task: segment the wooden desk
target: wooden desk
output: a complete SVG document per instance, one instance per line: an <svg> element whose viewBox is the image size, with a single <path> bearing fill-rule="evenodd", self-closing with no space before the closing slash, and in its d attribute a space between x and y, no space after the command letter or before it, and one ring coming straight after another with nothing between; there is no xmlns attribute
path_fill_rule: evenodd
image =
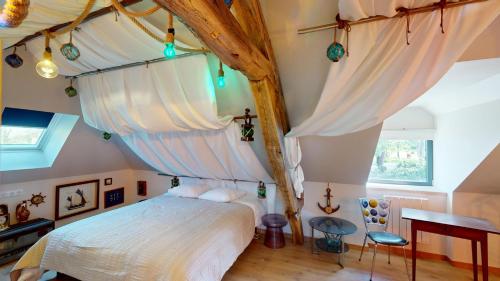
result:
<svg viewBox="0 0 500 281"><path fill-rule="evenodd" d="M429 211L403 208L401 213L403 219L411 220L411 233L412 255L412 281L416 280L416 250L417 231L422 231L444 235L471 240L473 266L474 280L478 281L477 256L477 242L481 242L481 253L482 265L483 281L488 281L488 258L487 233L500 234L499 230L487 220Z"/></svg>

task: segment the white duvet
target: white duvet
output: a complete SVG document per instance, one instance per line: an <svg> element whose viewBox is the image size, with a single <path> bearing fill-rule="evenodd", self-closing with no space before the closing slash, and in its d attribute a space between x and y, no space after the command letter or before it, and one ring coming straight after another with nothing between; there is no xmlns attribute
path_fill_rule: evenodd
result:
<svg viewBox="0 0 500 281"><path fill-rule="evenodd" d="M11 277L14 281L24 279L19 275L29 275L29 269L50 269L66 274L81 280L104 281L146 280L183 281L212 281L221 280L224 274L253 239L255 223L254 211L246 205L238 203L218 203L206 200L160 196L149 200L111 211L64 226L53 231L39 241L21 258L14 268Z"/></svg>

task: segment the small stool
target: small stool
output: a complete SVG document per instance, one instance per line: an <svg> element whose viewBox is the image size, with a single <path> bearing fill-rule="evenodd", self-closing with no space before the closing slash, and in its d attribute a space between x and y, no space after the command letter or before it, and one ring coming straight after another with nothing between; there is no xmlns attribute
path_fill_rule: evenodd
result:
<svg viewBox="0 0 500 281"><path fill-rule="evenodd" d="M285 240L282 228L287 225L287 221L284 215L278 214L267 214L262 217L262 223L266 226L265 241L264 243L267 247L275 249L285 247Z"/></svg>

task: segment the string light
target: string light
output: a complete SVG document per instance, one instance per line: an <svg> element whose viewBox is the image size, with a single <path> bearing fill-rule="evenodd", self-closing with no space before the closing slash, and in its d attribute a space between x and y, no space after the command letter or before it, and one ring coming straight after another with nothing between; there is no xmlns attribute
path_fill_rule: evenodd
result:
<svg viewBox="0 0 500 281"><path fill-rule="evenodd" d="M173 58L176 56L175 47L174 40L175 42L175 30L173 27L173 17L172 13L169 13L168 18L168 28L166 36L165 44L164 55L167 58Z"/></svg>
<svg viewBox="0 0 500 281"><path fill-rule="evenodd" d="M217 83L219 88L223 88L225 85L225 80L223 68L222 63L223 62L219 61L219 68L218 72Z"/></svg>
<svg viewBox="0 0 500 281"><path fill-rule="evenodd" d="M36 64L36 70L39 75L45 78L54 78L58 76L58 69L57 65L53 62L52 56L52 52L50 46L49 47L50 36L47 32L45 35L45 51L44 51L42 59Z"/></svg>

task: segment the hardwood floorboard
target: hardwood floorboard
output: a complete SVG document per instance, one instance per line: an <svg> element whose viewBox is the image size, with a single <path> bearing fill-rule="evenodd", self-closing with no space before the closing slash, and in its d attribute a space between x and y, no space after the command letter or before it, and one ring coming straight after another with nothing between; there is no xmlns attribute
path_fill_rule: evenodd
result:
<svg viewBox="0 0 500 281"><path fill-rule="evenodd" d="M365 281L369 280L371 261L373 253L371 249L364 253L362 261L358 261L360 250L354 249L347 253L343 261L345 268L341 269L337 264L337 256L329 253L311 254L309 240L302 246L292 245L289 239L285 248L272 250L264 246L262 240L254 240L225 275L222 281ZM472 281L472 270L453 267L446 261L419 259L417 263L417 281ZM387 264L387 257L386 252L377 253L376 267L373 281L406 281L404 261L402 257L395 255L391 255L391 265ZM74 281L74 279L62 277L53 279L49 281ZM8 276L7 271L15 264L11 264L0 268ZM500 275L490 275L490 281L500 281ZM410 259L408 264L411 270ZM0 280L4 280L0 275Z"/></svg>
<svg viewBox="0 0 500 281"><path fill-rule="evenodd" d="M292 245L289 240L285 248L273 250L265 247L261 240L255 240L238 259L230 270L224 275L223 281L331 281L360 281L369 280L371 262L373 254L372 250L364 253L362 261L358 261L360 251L355 249L346 254L343 261L345 268L341 269L337 264L337 256L329 253L311 254L309 241L306 241L305 245L299 246ZM448 262L443 261L419 259L417 263L417 280L421 281L440 280L466 281L473 280L472 271L451 266ZM407 281L403 257L391 255L391 264L387 264L387 253L382 251L377 254L376 266L373 281ZM500 276L491 274L490 281L500 281ZM408 265L411 271L411 261L408 259Z"/></svg>

